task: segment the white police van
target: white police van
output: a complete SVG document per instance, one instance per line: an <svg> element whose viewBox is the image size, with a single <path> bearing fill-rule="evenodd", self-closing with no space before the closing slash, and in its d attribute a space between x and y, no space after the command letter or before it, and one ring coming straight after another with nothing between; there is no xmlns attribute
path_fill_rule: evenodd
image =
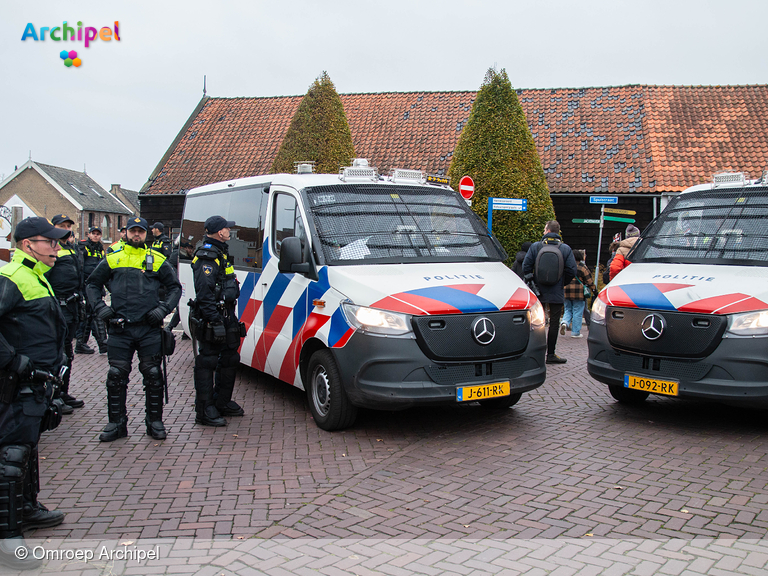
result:
<svg viewBox="0 0 768 576"><path fill-rule="evenodd" d="M187 192L181 235L198 247L203 237L203 222L214 213L236 222L229 245L241 291L236 312L248 329L240 350L241 362L307 391L311 412L320 429L341 429L354 423L358 406L384 409L475 401L494 408L515 405L522 393L540 386L546 378L543 306L518 277L503 264L507 254L461 197L442 180L411 170L395 170L385 178L359 159L338 174L271 174L204 186ZM184 290L181 313L184 328L189 333L187 301L195 295L190 261L179 260L179 277Z"/></svg>
<svg viewBox="0 0 768 576"><path fill-rule="evenodd" d="M768 178L750 181L741 173L716 174L711 184L697 185L682 192L648 225L628 259L633 263L614 278L600 293L593 306L589 337L589 375L608 385L611 395L620 402L633 403L644 401L650 393L673 397L707 399L751 406L768 406L768 223Z"/></svg>

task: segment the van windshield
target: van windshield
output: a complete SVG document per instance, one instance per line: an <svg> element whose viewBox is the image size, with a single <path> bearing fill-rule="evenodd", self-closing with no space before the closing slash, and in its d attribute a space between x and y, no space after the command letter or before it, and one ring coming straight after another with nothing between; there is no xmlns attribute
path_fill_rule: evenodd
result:
<svg viewBox="0 0 768 576"><path fill-rule="evenodd" d="M643 238L628 257L632 262L669 262L711 264L732 264L768 266L768 187L700 191L681 194L673 199L658 217L652 221L643 233Z"/></svg>
<svg viewBox="0 0 768 576"><path fill-rule="evenodd" d="M399 186L372 183L368 184L343 184L307 188L303 190L314 226L317 240L326 264L341 265L381 263L428 262L504 261L507 255L489 234L480 220L453 190L429 186Z"/></svg>

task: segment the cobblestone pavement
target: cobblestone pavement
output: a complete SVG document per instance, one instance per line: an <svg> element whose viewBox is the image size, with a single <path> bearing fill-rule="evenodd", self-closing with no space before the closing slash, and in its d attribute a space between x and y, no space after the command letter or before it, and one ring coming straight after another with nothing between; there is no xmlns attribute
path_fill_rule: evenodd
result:
<svg viewBox="0 0 768 576"><path fill-rule="evenodd" d="M494 411L474 405L389 412L362 411L354 428L330 434L315 427L302 392L244 367L239 372L234 398L245 407L246 417L230 418L226 429L194 425L191 346L181 341L169 363L170 401L165 418L169 439L157 442L145 434L143 393L136 363L129 382L129 438L101 444L97 436L106 422L105 395L106 355L76 355L71 392L87 403L41 440L41 501L68 514L63 525L29 534L32 540L160 542L167 546L221 546L220 539L259 550L252 558L275 558L274 545L294 551L282 558L296 557L301 546L324 551L318 542L334 541L342 560L312 567L310 561L279 573L527 573L520 559L562 555L568 562L534 566L542 573L600 573L616 563L574 561L575 556L621 555L625 547L635 558L613 573L732 573L765 574L768 569L768 456L768 422L764 412L653 396L640 407L619 406L586 372L586 340L560 336L558 351L569 363L550 367L546 383L508 410ZM384 553L371 543L400 550L411 562L421 551L444 567L411 570L401 561L386 571L387 562L363 564ZM443 546L465 551L447 567ZM350 546L368 544L372 554L346 553ZM186 573L184 568L163 566L167 573ZM256 562L249 573L268 569Z"/></svg>

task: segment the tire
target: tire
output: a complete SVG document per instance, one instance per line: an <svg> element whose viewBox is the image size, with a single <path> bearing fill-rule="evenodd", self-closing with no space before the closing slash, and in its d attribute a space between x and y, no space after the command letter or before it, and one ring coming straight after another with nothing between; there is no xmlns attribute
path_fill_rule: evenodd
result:
<svg viewBox="0 0 768 576"><path fill-rule="evenodd" d="M522 393L513 393L508 396L480 401L480 405L485 408L492 409L505 409L515 405L522 397Z"/></svg>
<svg viewBox="0 0 768 576"><path fill-rule="evenodd" d="M310 359L307 371L308 379L305 386L311 413L318 427L327 431L341 430L350 426L354 423L357 415L357 408L351 404L343 388L339 371L332 354L327 350L319 350L313 354Z"/></svg>
<svg viewBox="0 0 768 576"><path fill-rule="evenodd" d="M637 405L643 403L649 395L649 393L637 390L634 390L615 385L609 385L609 391L612 397L620 403L630 405Z"/></svg>

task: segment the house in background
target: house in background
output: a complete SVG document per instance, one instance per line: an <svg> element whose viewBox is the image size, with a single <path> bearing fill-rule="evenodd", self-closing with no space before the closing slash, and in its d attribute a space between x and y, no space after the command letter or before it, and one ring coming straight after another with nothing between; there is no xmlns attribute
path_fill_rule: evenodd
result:
<svg viewBox="0 0 768 576"><path fill-rule="evenodd" d="M84 172L78 172L29 160L17 169L0 184L0 206L4 206L11 214L16 207L19 220L31 216L41 216L50 219L55 215L65 213L76 222L73 229L77 238L82 239L87 236L87 230L92 226L99 226L102 230L104 244L119 238L119 229L138 210L103 188ZM5 229L1 229L0 250L11 247L3 245L10 240L10 230L6 240ZM2 223L10 228L10 222Z"/></svg>
<svg viewBox="0 0 768 576"><path fill-rule="evenodd" d="M572 220L600 219L600 205L589 203L591 195L618 195L618 209L633 210L637 226L642 230L673 195L694 184L710 181L713 174L724 170L743 171L757 179L768 166L768 86L633 86L517 90L518 95L539 153L554 207L566 241L574 248L587 248L589 262L594 261L598 240L599 226ZM141 216L179 226L186 192L194 186L268 173L302 96L259 98L203 98L140 191ZM409 93L341 94L357 156L365 158L383 174L392 168L412 168L435 174L446 174L460 133L467 121L477 92L417 92ZM601 258L604 262L609 238L627 226L621 222L605 222Z"/></svg>

